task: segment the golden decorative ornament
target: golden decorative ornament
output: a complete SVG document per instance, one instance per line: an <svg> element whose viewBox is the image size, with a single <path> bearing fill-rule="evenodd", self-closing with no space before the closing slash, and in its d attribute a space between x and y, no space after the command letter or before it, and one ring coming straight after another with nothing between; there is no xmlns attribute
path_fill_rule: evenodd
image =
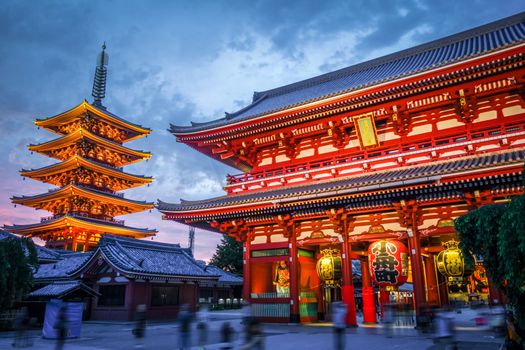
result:
<svg viewBox="0 0 525 350"><path fill-rule="evenodd" d="M440 252L437 257L437 267L439 272L444 275L448 277L465 277L471 275L474 270L473 266L469 266L465 264L463 253L458 246L460 242L453 240L443 243L443 245L446 249Z"/></svg>
<svg viewBox="0 0 525 350"><path fill-rule="evenodd" d="M342 274L342 263L341 258L339 255L339 250L335 249L326 249L321 251L322 256L317 262L316 267L319 278L326 283L333 284L335 281L340 279Z"/></svg>

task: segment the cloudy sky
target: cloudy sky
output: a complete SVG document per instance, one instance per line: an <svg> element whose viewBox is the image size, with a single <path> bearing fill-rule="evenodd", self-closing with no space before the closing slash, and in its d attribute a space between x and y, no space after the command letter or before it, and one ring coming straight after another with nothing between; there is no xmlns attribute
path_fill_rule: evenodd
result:
<svg viewBox="0 0 525 350"><path fill-rule="evenodd" d="M273 88L351 65L490 22L525 10L524 0L487 1L429 0L397 1L392 0L344 1L211 1L136 1L132 0L96 1L43 1L4 0L0 6L0 160L2 178L0 185L0 224L24 224L36 222L48 213L12 205L9 198L14 195L31 195L47 191L51 186L28 179L24 182L17 172L22 168L37 168L54 162L38 154L31 155L25 146L53 139L57 135L36 128L32 120L59 114L86 99L92 102L91 91L96 57L104 40L109 54L107 98L103 101L110 111L126 119L153 129L150 137L128 143L129 147L150 151L155 155L150 161L126 167L127 172L155 176L155 181L151 186L126 191L126 197L140 200L176 202L180 199L200 199L221 195L226 173L237 174L237 170L226 167L175 141L174 137L166 131L170 123L181 125L220 118L227 112L234 112L250 102L253 92ZM156 228L160 231L155 240L187 244L187 227L161 219L160 212L126 215L126 225ZM220 238L216 233L197 230L196 257L208 260Z"/></svg>

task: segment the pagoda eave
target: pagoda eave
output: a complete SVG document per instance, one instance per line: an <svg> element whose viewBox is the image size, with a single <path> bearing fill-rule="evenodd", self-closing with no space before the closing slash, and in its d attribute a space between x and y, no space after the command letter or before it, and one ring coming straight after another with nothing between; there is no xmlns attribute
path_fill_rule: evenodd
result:
<svg viewBox="0 0 525 350"><path fill-rule="evenodd" d="M78 117L87 112L90 112L99 117L110 122L119 127L133 131L135 135L128 138L124 141L129 141L146 136L151 133L151 129L142 127L142 126L131 123L120 118L102 109L96 107L84 100L80 104L65 112L57 115L42 119L36 119L35 124L40 127L45 128L56 133L63 134L56 129L57 126L70 121Z"/></svg>
<svg viewBox="0 0 525 350"><path fill-rule="evenodd" d="M52 175L60 174L68 171L77 169L81 167L100 174L128 181L133 184L125 188L129 188L151 183L154 179L151 177L147 177L126 173L115 168L94 162L79 156L75 156L64 162L57 163L37 169L28 170L24 169L20 171L20 176L31 178L37 180L41 180Z"/></svg>
<svg viewBox="0 0 525 350"><path fill-rule="evenodd" d="M79 128L77 131L59 138L43 143L35 145L28 145L28 150L48 156L49 155L57 159L62 160L69 158L70 157L56 157L51 154L51 151L70 147L80 140L87 139L105 147L113 151L121 154L133 156L134 158L121 165L125 165L151 158L151 153L138 150L134 150L123 146L117 143L94 134L83 128Z"/></svg>
<svg viewBox="0 0 525 350"><path fill-rule="evenodd" d="M103 234L107 233L122 236L137 238L144 238L153 236L159 231L148 229L144 229L136 228L115 224L101 220L90 219L76 216L65 215L58 218L49 220L34 224L22 225L4 226L4 229L14 234L32 237L37 237L44 234L65 229L74 230L82 230L95 233Z"/></svg>
<svg viewBox="0 0 525 350"><path fill-rule="evenodd" d="M116 206L121 206L127 208L129 213L140 212L154 208L154 203L150 202L130 200L116 195L73 184L69 184L63 188L37 195L31 196L12 197L11 199L12 203L32 207L36 209L45 209L45 203L52 202L73 196L106 202Z"/></svg>

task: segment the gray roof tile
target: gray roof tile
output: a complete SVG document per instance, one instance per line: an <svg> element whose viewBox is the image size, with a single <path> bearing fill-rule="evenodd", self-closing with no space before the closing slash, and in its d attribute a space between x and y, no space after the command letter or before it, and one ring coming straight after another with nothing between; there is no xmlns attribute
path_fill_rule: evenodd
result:
<svg viewBox="0 0 525 350"><path fill-rule="evenodd" d="M254 93L252 104L234 113L228 114L224 118L204 123L195 123L191 126L179 126L171 125L170 131L175 134L194 132L251 119L257 116L355 90L437 68L484 54L502 48L521 43L525 40L525 12L466 31L405 50L299 82L266 91Z"/></svg>

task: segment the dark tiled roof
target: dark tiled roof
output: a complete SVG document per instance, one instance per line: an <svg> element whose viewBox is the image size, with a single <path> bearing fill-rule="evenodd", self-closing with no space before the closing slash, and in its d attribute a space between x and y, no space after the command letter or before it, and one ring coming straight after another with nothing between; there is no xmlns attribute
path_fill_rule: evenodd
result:
<svg viewBox="0 0 525 350"><path fill-rule="evenodd" d="M207 265L205 270L215 275L219 275L219 282L235 285L242 285L243 283L243 278L241 277L225 271L220 268L216 266L211 265Z"/></svg>
<svg viewBox="0 0 525 350"><path fill-rule="evenodd" d="M50 298L54 297L59 298L63 297L79 289L83 290L85 292L90 295L95 296L100 294L82 283L78 280L74 281L60 281L49 284L45 286L30 293L28 297L45 297Z"/></svg>
<svg viewBox="0 0 525 350"><path fill-rule="evenodd" d="M62 259L63 255L57 250L55 250L40 246L36 246L38 258L39 261L53 261L55 262L61 259Z"/></svg>
<svg viewBox="0 0 525 350"><path fill-rule="evenodd" d="M199 131L253 118L260 115L321 99L408 76L458 62L503 48L521 43L525 40L525 12L463 32L405 50L292 84L266 91L254 93L252 104L223 118L205 123L192 123L192 126L171 126L170 130L173 134Z"/></svg>
<svg viewBox="0 0 525 350"><path fill-rule="evenodd" d="M470 170L478 170L490 167L522 163L525 159L525 150L516 150L508 152L473 156L449 161L439 162L417 166L405 167L385 171L371 172L337 180L321 181L312 184L284 187L273 190L259 191L253 193L223 196L200 201L183 201L179 204L158 201L157 207L160 211L173 212L218 207L226 207L231 205L255 202L268 201L279 203L284 199L299 196L307 196L311 198L320 198L330 195L338 195L356 193L393 188L421 183L431 183L439 180L442 176Z"/></svg>
<svg viewBox="0 0 525 350"><path fill-rule="evenodd" d="M52 261L53 262L62 259L62 255L59 251L40 246L35 244L35 249L36 247L38 261L41 263L44 262L48 262ZM0 229L0 240L8 238L12 238L19 239L20 237L2 229Z"/></svg>
<svg viewBox="0 0 525 350"><path fill-rule="evenodd" d="M194 277L210 279L217 279L217 275L208 272L195 261L188 249L183 249L177 244L162 243L118 237L110 235L104 235L99 244L99 248L110 263L123 272L134 275L151 275L167 277Z"/></svg>
<svg viewBox="0 0 525 350"><path fill-rule="evenodd" d="M80 253L62 254L62 259L54 263L40 265L37 272L34 276L35 281L44 280L69 279L72 275L83 267L93 255L93 252L86 252L84 253Z"/></svg>

